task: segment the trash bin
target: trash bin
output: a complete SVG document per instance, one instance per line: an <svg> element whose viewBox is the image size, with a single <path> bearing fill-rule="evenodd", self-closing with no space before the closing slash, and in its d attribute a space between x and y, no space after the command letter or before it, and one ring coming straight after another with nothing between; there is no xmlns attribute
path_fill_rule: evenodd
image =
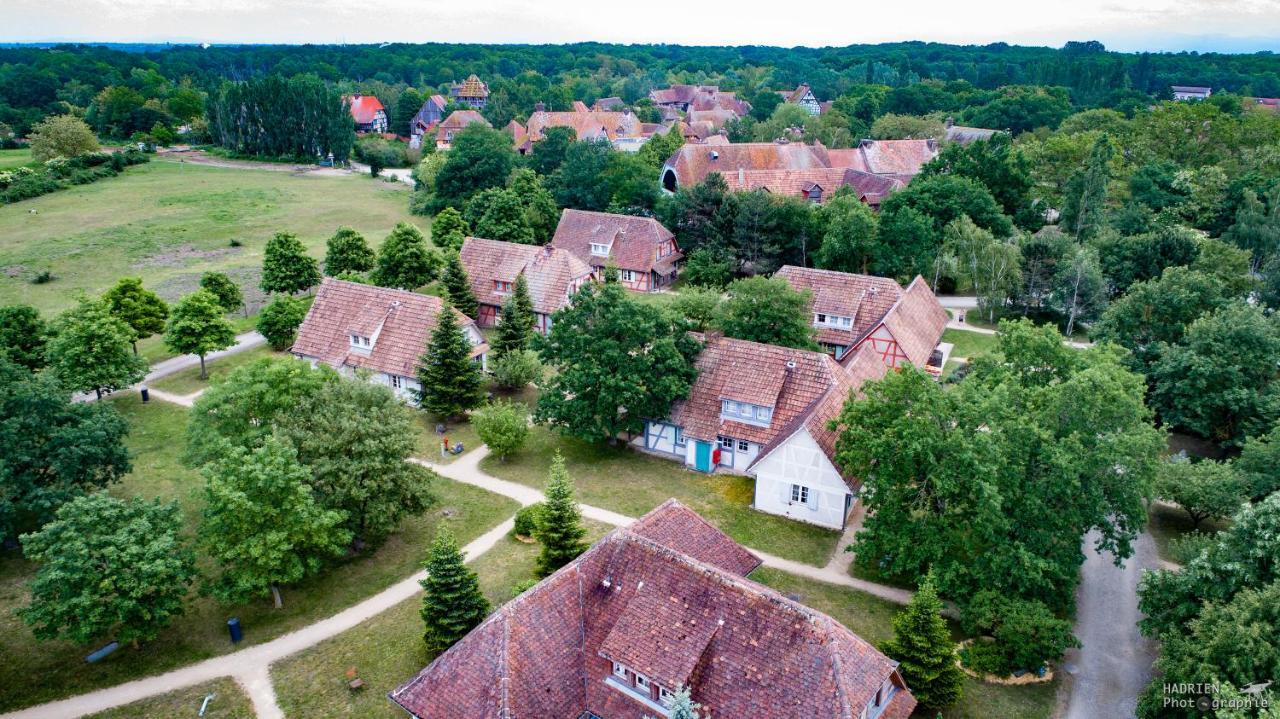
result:
<svg viewBox="0 0 1280 719"><path fill-rule="evenodd" d="M113 641L87 655L86 662L91 663L97 663L117 650L119 646L118 642Z"/></svg>
<svg viewBox="0 0 1280 719"><path fill-rule="evenodd" d="M243 638L241 625L239 619L232 617L227 623L230 638L233 643L239 643Z"/></svg>
<svg viewBox="0 0 1280 719"><path fill-rule="evenodd" d="M149 402L149 390L145 385L140 388L141 399L143 403Z"/></svg>

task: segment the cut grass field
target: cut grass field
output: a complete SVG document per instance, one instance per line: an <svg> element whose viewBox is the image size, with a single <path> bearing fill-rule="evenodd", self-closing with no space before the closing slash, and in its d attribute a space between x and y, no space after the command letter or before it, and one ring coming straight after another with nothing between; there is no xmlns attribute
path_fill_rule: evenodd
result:
<svg viewBox="0 0 1280 719"><path fill-rule="evenodd" d="M212 362L207 362L208 380L200 380L200 367L196 366L170 375L153 383L152 388L178 395L188 395L207 388L215 381L226 376L234 370L264 357L292 357L288 353L272 351L268 346L261 346L226 356Z"/></svg>
<svg viewBox="0 0 1280 719"><path fill-rule="evenodd" d="M0 208L0 304L27 303L50 315L73 305L77 290L98 295L124 276L142 276L145 285L170 302L193 290L204 271L221 270L243 285L252 309L264 244L277 230L296 233L316 259L323 256L325 242L341 224L354 227L376 248L397 222L408 220L427 232L430 221L408 214L410 188L400 183L386 183L361 175L340 176L215 167L158 158L108 181L75 187ZM30 277L47 269L58 279L42 285L30 284Z"/></svg>
<svg viewBox="0 0 1280 719"><path fill-rule="evenodd" d="M416 596L348 631L272 666L271 674L278 701L287 717L403 717L405 713L386 698L387 693L412 677L432 660L422 641L421 600ZM507 537L470 564L479 577L482 590L493 606L497 607L513 598L513 586L532 577L538 546ZM365 685L355 693L347 687L346 672L353 666ZM594 541L611 529L605 525L587 521L588 541Z"/></svg>
<svg viewBox="0 0 1280 719"><path fill-rule="evenodd" d="M985 354L989 354L995 351L997 343L997 336L977 332L948 328L944 331L941 341L954 344L952 356L971 359Z"/></svg>
<svg viewBox="0 0 1280 719"><path fill-rule="evenodd" d="M237 683L230 678L222 678L209 683L177 690L100 713L90 715L87 719L172 719L176 717L196 717L206 696L213 695L203 715L204 719L254 719L255 715L251 701Z"/></svg>
<svg viewBox="0 0 1280 719"><path fill-rule="evenodd" d="M837 532L752 510L753 479L729 474L708 475L687 470L680 463L642 454L628 448L587 443L558 435L544 427L534 426L525 447L503 461L491 456L484 459L480 468L496 477L539 488L544 487L552 457L557 450L563 454L580 502L639 517L669 498L675 497L742 544L771 554L823 567L836 547L839 536Z"/></svg>
<svg viewBox="0 0 1280 719"><path fill-rule="evenodd" d="M340 564L323 575L284 590L284 609L274 610L268 597L245 605L225 606L192 591L186 613L154 641L137 650L123 648L102 663L87 665L82 658L91 648L60 641L38 643L13 611L28 602L27 583L36 567L10 554L0 561L0 653L8 670L0 675L0 712L153 674L234 650L227 638L225 623L230 616L239 617L245 629L245 645L262 642L329 616L414 573L419 567L438 527L446 523L464 544L512 515L518 506L514 501L459 483L436 478L429 480L438 503L419 516L404 520L397 534L369 555ZM187 534L194 533L202 503L200 474L179 463L185 444L186 409L157 401L143 405L135 395L113 400L130 424L128 444L134 456L132 473L109 491L119 496L176 499L183 510Z"/></svg>
<svg viewBox="0 0 1280 719"><path fill-rule="evenodd" d="M19 148L17 149L6 149L0 150L0 171L12 169L33 163L30 150L26 148Z"/></svg>

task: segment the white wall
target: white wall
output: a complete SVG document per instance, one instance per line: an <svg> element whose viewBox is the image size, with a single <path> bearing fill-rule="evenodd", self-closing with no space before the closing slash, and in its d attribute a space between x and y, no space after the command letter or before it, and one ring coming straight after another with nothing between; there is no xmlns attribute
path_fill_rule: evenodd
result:
<svg viewBox="0 0 1280 719"><path fill-rule="evenodd" d="M684 456L686 447L676 448L675 443L675 425L663 422L646 421L645 447L649 450Z"/></svg>
<svg viewBox="0 0 1280 719"><path fill-rule="evenodd" d="M748 449L744 451L738 449L738 440L735 437L732 452L721 448L721 460L718 466L732 471L737 474L746 474L747 470L756 459L761 448L759 444L752 442L748 442ZM720 447L718 440L715 444L715 449Z"/></svg>
<svg viewBox="0 0 1280 719"><path fill-rule="evenodd" d="M834 466L809 432L802 427L759 461L752 471L756 479L754 505L759 510L835 529L842 529L845 517L845 496L853 494ZM811 499L809 505L793 504L790 500L792 483L808 487Z"/></svg>

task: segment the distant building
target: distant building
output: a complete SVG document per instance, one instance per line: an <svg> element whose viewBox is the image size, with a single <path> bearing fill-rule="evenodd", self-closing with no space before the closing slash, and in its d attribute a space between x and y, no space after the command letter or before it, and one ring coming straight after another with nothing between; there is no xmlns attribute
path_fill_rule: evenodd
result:
<svg viewBox="0 0 1280 719"><path fill-rule="evenodd" d="M702 85L686 85L680 84L661 89L652 90L648 96L658 108L679 112L686 112L690 110L709 110L717 108L730 110L740 117L748 114L752 108L750 104L737 98L735 92L721 92L718 86Z"/></svg>
<svg viewBox="0 0 1280 719"><path fill-rule="evenodd" d="M511 295L517 276L524 275L535 312L536 329L543 334L551 328L551 315L568 304L573 294L586 283L592 281L592 268L572 253L562 249L520 244L467 236L460 251L460 260L469 278L472 290L479 303L478 324L482 327L492 327L498 323L502 306Z"/></svg>
<svg viewBox="0 0 1280 719"><path fill-rule="evenodd" d="M1211 94L1211 88L1200 86L1185 86L1175 85L1171 87L1173 94L1174 100L1181 101L1203 100L1208 98Z"/></svg>
<svg viewBox="0 0 1280 719"><path fill-rule="evenodd" d="M377 97L369 95L354 94L346 98L355 126L356 132L365 133L387 133L389 125L387 113Z"/></svg>
<svg viewBox="0 0 1280 719"><path fill-rule="evenodd" d="M444 120L444 113L447 102L443 96L438 94L432 94L424 103L411 120L409 130L410 146L414 148L421 147L423 137L433 134L435 129Z"/></svg>
<svg viewBox="0 0 1280 719"><path fill-rule="evenodd" d="M598 111L620 111L626 107L626 103L621 98L614 96L597 99L591 109Z"/></svg>
<svg viewBox="0 0 1280 719"><path fill-rule="evenodd" d="M628 110L616 111L595 110L589 109L582 103L575 100L573 111L547 111L540 102L523 126L514 120L507 128L520 155L531 151L532 146L544 138L546 130L553 127L566 127L572 129L577 140L607 139L614 148L623 151L637 151L661 126L641 122L637 116Z"/></svg>
<svg viewBox="0 0 1280 719"><path fill-rule="evenodd" d="M486 106L489 93L486 83L482 82L477 75L473 74L461 83L453 83L449 90L451 101L466 105L477 110L482 109Z"/></svg>
<svg viewBox="0 0 1280 719"><path fill-rule="evenodd" d="M604 269L610 262L617 267L621 284L629 289L644 292L657 291L672 284L676 279L679 263L683 256L671 232L653 218L569 209L565 208L549 246L567 251L592 267L595 279L602 279Z"/></svg>
<svg viewBox="0 0 1280 719"><path fill-rule="evenodd" d="M470 124L479 123L487 127L492 125L476 110L455 110L447 118L436 127L436 148L442 150L451 149L454 135Z"/></svg>
<svg viewBox="0 0 1280 719"><path fill-rule="evenodd" d="M822 104L818 100L807 83L802 83L795 90L787 91L780 91L779 93L783 98L784 102L798 105L804 108L812 115L819 115L823 110Z"/></svg>
<svg viewBox="0 0 1280 719"><path fill-rule="evenodd" d="M982 140L988 140L999 131L991 129L955 125L953 118L947 117L944 123L945 129L944 141L963 145Z"/></svg>

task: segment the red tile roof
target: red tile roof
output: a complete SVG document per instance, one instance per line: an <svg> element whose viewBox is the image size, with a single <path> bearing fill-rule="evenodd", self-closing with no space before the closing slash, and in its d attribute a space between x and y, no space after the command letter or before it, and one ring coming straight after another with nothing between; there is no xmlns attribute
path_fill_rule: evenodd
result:
<svg viewBox="0 0 1280 719"><path fill-rule="evenodd" d="M480 123L488 127L492 125L476 110L455 110L443 121L437 125L437 140L443 142L449 142L449 132L454 133L473 123Z"/></svg>
<svg viewBox="0 0 1280 719"><path fill-rule="evenodd" d="M567 304L573 292L590 279L592 269L568 251L554 248L519 244L467 236L460 251L460 259L469 278L473 292L480 303L498 306L503 305L510 294L495 290L495 281L512 282L522 273L525 277L536 312L549 315Z"/></svg>
<svg viewBox="0 0 1280 719"><path fill-rule="evenodd" d="M692 558L736 575L745 576L763 563L761 559L734 541L695 512L672 498L662 505L630 525L629 531L665 546L677 548Z"/></svg>
<svg viewBox="0 0 1280 719"><path fill-rule="evenodd" d="M894 279L787 265L777 271L774 276L784 280L796 290L810 292L812 296L811 312L851 318L851 327L847 329L823 326L818 329L818 338L820 342L851 347L877 327L902 296L903 290Z"/></svg>
<svg viewBox="0 0 1280 719"><path fill-rule="evenodd" d="M594 267L605 266L605 258L591 254L591 243L610 245L609 258L621 269L647 273L655 270L663 274L668 273L683 255L677 249L671 254L659 258L659 250L669 243L675 243L671 232L655 219L635 216L567 209L562 214L550 246L568 251L585 263Z"/></svg>
<svg viewBox="0 0 1280 719"><path fill-rule="evenodd" d="M586 110L584 105L582 110L568 112L536 111L531 114L527 122L528 138L530 142L539 142L545 135L545 129L551 127L568 127L574 130L577 139L582 140L603 138L613 140L619 137L643 137L642 124L635 115L629 112L603 111Z"/></svg>
<svg viewBox="0 0 1280 719"><path fill-rule="evenodd" d="M574 561L494 612L487 620L391 695L390 699L421 719L509 719L515 717L575 717L587 710L610 719L636 719L654 712L609 684L609 655L660 682L688 683L693 697L712 717L856 718L886 680L899 688L886 709L887 716L905 717L916 703L903 684L895 663L831 618L737 574L689 556L678 536L670 545L626 528L615 530ZM667 502L637 524L658 524L653 515L689 512L675 502Z"/></svg>
<svg viewBox="0 0 1280 719"><path fill-rule="evenodd" d="M844 471L835 460L835 445L838 433L830 427L830 423L837 419L851 394L859 394L865 382L882 378L891 369L868 343L853 352L844 372L837 376L837 382L804 419L804 426L850 487L856 491L861 483L860 479ZM781 441L790 436L791 432L783 432L773 445L761 449L757 456L757 464Z"/></svg>
<svg viewBox="0 0 1280 719"><path fill-rule="evenodd" d="M300 328L291 353L315 359L333 367L361 367L400 376L414 376L420 355L424 353L432 331L436 328L443 302L440 298L397 289L391 289L325 278ZM371 338L373 344L368 354L352 350L349 337L353 334ZM474 321L454 309L461 325L475 328ZM487 352L487 344L481 344L473 348L472 357Z"/></svg>
<svg viewBox="0 0 1280 719"><path fill-rule="evenodd" d="M878 175L887 175L908 182L928 162L938 155L938 147L935 139L911 139L907 140L862 140L857 148L829 150L833 166L843 166Z"/></svg>
<svg viewBox="0 0 1280 719"><path fill-rule="evenodd" d="M748 191L762 189L772 193L808 199L810 191L814 189L820 190L820 202L826 202L840 187L851 186L861 200L877 207L889 193L904 186L901 182L894 179L845 168L833 167L799 170L758 170L720 171L730 190Z"/></svg>
<svg viewBox="0 0 1280 719"><path fill-rule="evenodd" d="M349 96L350 112L354 121L359 124L366 125L372 124L375 120L375 116L378 111L386 112L377 97L370 95L357 95Z"/></svg>
<svg viewBox="0 0 1280 719"><path fill-rule="evenodd" d="M911 363L918 367L924 368L941 337L950 318L931 289L921 276L916 276L899 301L886 315L884 323L897 341L900 348Z"/></svg>
<svg viewBox="0 0 1280 719"><path fill-rule="evenodd" d="M825 146L775 142L770 143L737 143L713 146L687 144L678 149L667 161L665 166L674 172L679 186L690 186L701 183L710 172L735 173L739 170L808 170L832 167Z"/></svg>

